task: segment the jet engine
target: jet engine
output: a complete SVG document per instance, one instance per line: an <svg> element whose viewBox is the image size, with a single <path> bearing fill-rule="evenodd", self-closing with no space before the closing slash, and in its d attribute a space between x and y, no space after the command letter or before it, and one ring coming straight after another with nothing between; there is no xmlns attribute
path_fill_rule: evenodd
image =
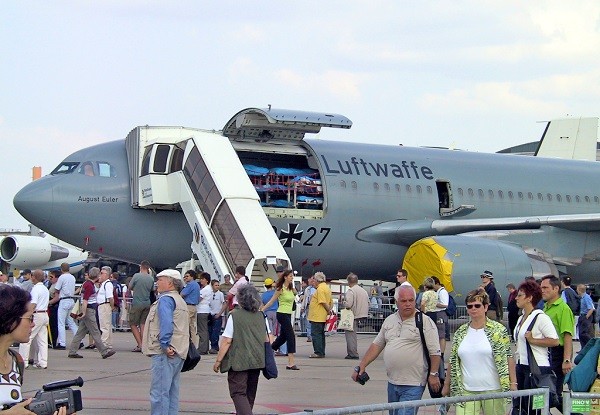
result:
<svg viewBox="0 0 600 415"><path fill-rule="evenodd" d="M405 256L403 266L409 273L409 281L415 286L420 285L426 276L438 276L447 289L463 296L481 284L480 275L485 270L491 271L494 276L494 282L498 291L502 294L506 292L506 286L509 282L518 287L519 283L523 281L526 276L551 274L553 270L553 265L527 254L519 245L501 241L469 236L457 235L453 236L438 236L421 239L410 246ZM416 280L410 280L412 275Z"/></svg>
<svg viewBox="0 0 600 415"><path fill-rule="evenodd" d="M22 268L29 268L40 267L49 262L67 258L70 253L68 249L51 243L42 237L23 235L12 235L4 238L0 246L0 258L4 261L14 266Z"/></svg>

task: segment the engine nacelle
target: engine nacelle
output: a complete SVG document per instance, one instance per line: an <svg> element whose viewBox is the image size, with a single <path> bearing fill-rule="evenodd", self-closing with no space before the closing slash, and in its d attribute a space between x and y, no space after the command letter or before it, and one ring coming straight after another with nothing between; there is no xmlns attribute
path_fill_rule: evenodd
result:
<svg viewBox="0 0 600 415"><path fill-rule="evenodd" d="M523 281L526 276L553 273L552 265L531 257L518 245L501 241L458 235L456 236L439 236L421 239L413 244L406 253L403 266L409 273L409 281L415 285L421 284L425 277L434 275L439 277L442 283L448 288L453 290L457 296L462 296L481 285L480 275L485 270L491 271L494 276L494 283L497 289L505 298L506 286L509 282L517 286ZM410 280L411 276L415 277L419 280Z"/></svg>
<svg viewBox="0 0 600 415"><path fill-rule="evenodd" d="M40 267L49 262L58 260L69 257L69 249L53 244L41 237L24 235L12 235L4 238L0 246L0 258L4 261L14 266L22 268L29 268Z"/></svg>

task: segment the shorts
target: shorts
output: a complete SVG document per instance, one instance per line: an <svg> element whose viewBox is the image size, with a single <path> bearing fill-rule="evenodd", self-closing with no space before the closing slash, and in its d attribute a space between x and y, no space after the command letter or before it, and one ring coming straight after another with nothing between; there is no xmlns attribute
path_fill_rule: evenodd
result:
<svg viewBox="0 0 600 415"><path fill-rule="evenodd" d="M445 310L442 310L437 312L437 318L435 322L438 330L438 338L441 339L445 339L445 328L448 323L448 315L447 315Z"/></svg>
<svg viewBox="0 0 600 415"><path fill-rule="evenodd" d="M138 306L133 306L129 311L129 316L128 320L130 325L136 325L136 326L144 324L148 315L150 309L150 305L142 305Z"/></svg>

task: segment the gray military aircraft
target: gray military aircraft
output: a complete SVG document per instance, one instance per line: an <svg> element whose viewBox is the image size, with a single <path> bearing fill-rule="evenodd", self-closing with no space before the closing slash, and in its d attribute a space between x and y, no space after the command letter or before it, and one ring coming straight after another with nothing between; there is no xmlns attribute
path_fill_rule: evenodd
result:
<svg viewBox="0 0 600 415"><path fill-rule="evenodd" d="M227 220L218 223L222 199L213 196L220 186L216 179L208 189L204 177L220 177L243 165L247 176L238 180L240 187L251 185L271 227L268 232L256 225L259 238L276 235L295 269L305 275L321 269L330 278L342 278L353 270L363 279L395 280L395 271L404 264L412 272L408 279L416 287L426 275L438 274L449 289L461 295L480 284L479 275L484 269L493 271L499 288L509 282L518 283L527 275L566 271L580 279L597 275L600 252L600 164L594 162L397 146L304 139L304 134L319 132L321 127L351 128L351 121L341 115L269 109L248 108L236 114L220 132L183 129L176 134L162 127L136 127L127 138L86 148L69 155L52 173L24 187L14 198L14 206L27 220L63 240L90 251L133 262L149 259L157 267L172 266L191 257L190 241L204 243L204 234L193 218L186 221L185 202L157 202L159 193L171 195L175 186L160 189L144 180L179 175L187 180L209 225L218 222L212 232L222 240L221 249L226 251L239 242L222 236L231 232ZM210 142L230 142L237 159L218 164L227 155L210 154ZM201 135L211 138L202 145L195 143L206 163L201 171L196 150L190 149L188 136Z"/></svg>

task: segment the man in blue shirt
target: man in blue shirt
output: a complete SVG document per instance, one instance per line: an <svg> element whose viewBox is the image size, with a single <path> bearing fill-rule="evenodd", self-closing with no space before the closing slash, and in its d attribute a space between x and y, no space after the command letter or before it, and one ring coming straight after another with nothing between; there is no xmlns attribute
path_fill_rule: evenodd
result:
<svg viewBox="0 0 600 415"><path fill-rule="evenodd" d="M200 286L196 280L197 274L194 270L189 270L185 273L184 278L185 286L181 292L181 297L186 301L189 317L189 321L190 335L192 342L197 349L199 342L197 330L197 312L196 307L200 300Z"/></svg>
<svg viewBox="0 0 600 415"><path fill-rule="evenodd" d="M594 337L593 317L595 311L592 299L589 294L586 293L586 288L584 284L579 284L577 287L577 292L580 297L580 313L577 325L581 347L583 349L589 340Z"/></svg>

